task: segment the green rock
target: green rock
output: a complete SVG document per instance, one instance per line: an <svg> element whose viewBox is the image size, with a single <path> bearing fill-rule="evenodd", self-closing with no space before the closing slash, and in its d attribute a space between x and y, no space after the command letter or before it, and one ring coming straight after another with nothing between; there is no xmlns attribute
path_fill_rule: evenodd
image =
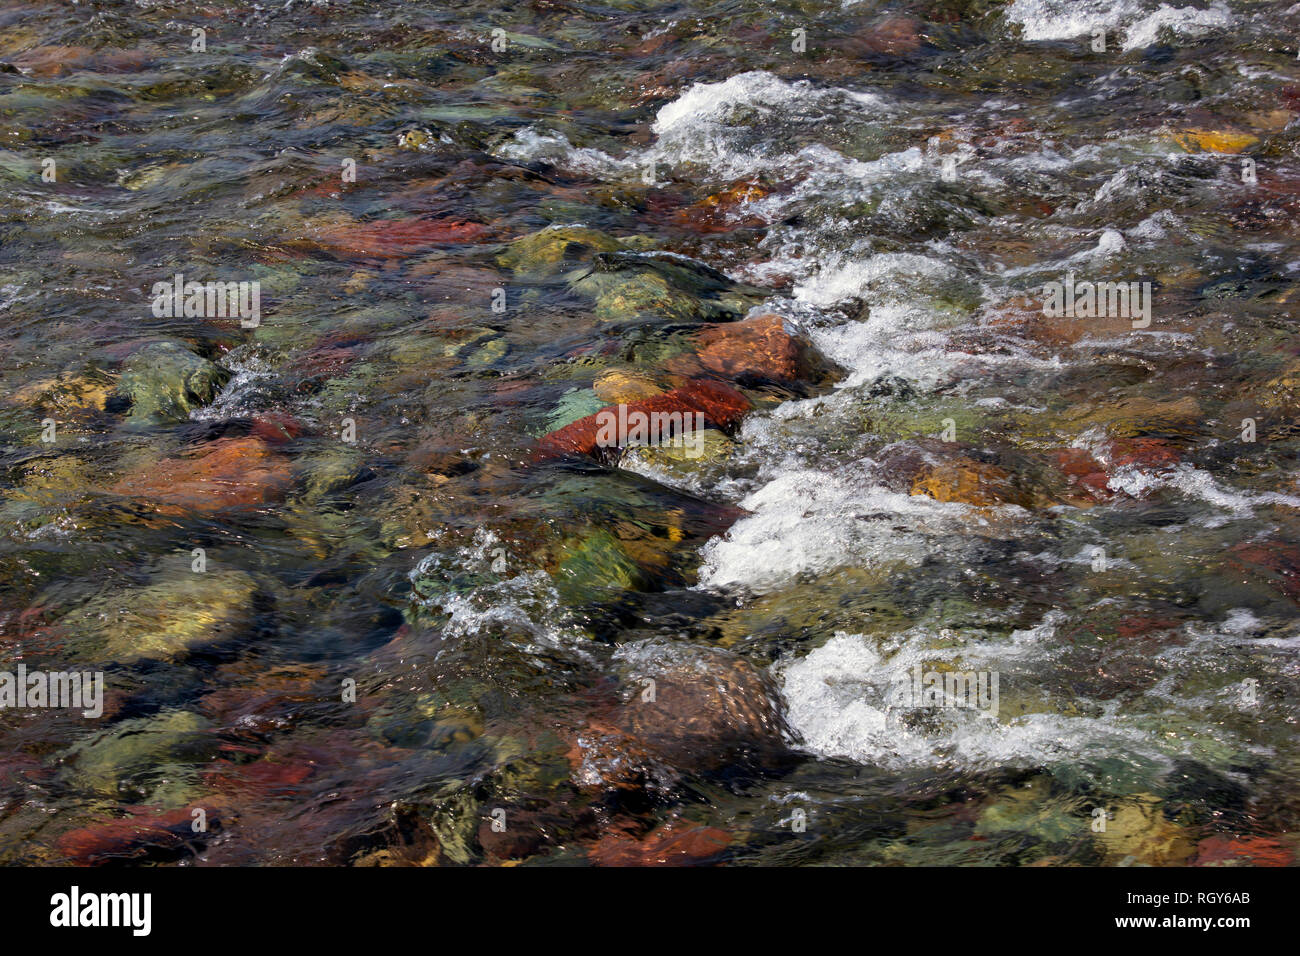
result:
<svg viewBox="0 0 1300 956"><path fill-rule="evenodd" d="M305 462L305 476L302 483L301 499L308 502L314 502L330 494L345 489L360 480L365 472L367 459L362 452L350 446L339 446L308 457Z"/></svg>
<svg viewBox="0 0 1300 956"><path fill-rule="evenodd" d="M547 431L557 430L599 411L608 404L599 398L591 388L567 390L561 397L547 419L546 426Z"/></svg>
<svg viewBox="0 0 1300 956"><path fill-rule="evenodd" d="M211 402L229 377L228 373L177 343L164 342L148 345L126 360L118 390L132 400L131 419L138 422L181 421L187 420L193 410Z"/></svg>
<svg viewBox="0 0 1300 956"><path fill-rule="evenodd" d="M177 785L181 779L193 773L191 765L209 756L217 742L205 733L209 723L197 714L171 709L152 716L122 721L75 744L65 756L64 780L75 789L115 797L124 792L145 796L159 790L168 795L172 803L184 804L185 788Z"/></svg>
<svg viewBox="0 0 1300 956"><path fill-rule="evenodd" d="M736 320L765 298L761 290L737 284L721 273L688 259L667 256L663 254L626 252L602 253L595 255L593 267L571 277L570 286L574 291L594 299L598 317L609 320L623 320L650 313L684 321Z"/></svg>
<svg viewBox="0 0 1300 956"><path fill-rule="evenodd" d="M514 271L518 275L545 276L560 272L588 259L596 252L614 252L622 248L618 240L600 231L576 225L550 227L515 240L496 258L499 264Z"/></svg>
<svg viewBox="0 0 1300 956"><path fill-rule="evenodd" d="M644 578L638 565L625 551L617 537L603 529L596 529L584 537L570 540L561 549L562 556L555 576L556 586L565 602L573 607L599 600L601 590L632 590L644 586Z"/></svg>

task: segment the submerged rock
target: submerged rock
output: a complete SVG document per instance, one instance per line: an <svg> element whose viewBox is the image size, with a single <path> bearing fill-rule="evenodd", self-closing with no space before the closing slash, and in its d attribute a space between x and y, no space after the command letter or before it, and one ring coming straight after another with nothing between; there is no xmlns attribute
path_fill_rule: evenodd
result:
<svg viewBox="0 0 1300 956"><path fill-rule="evenodd" d="M190 511L209 513L231 508L253 507L281 498L293 482L293 469L288 459L260 439L248 437L217 440L184 457L168 459L130 474L109 489L113 493L139 499L143 505L164 514L179 515Z"/></svg>
<svg viewBox="0 0 1300 956"><path fill-rule="evenodd" d="M624 788L647 785L670 788L680 775L771 764L786 751L789 732L780 711L779 696L767 677L743 659L720 649L670 645L657 647L633 646L619 652L628 665L625 700L609 713L593 719L578 735L569 754L576 781L585 787Z"/></svg>
<svg viewBox="0 0 1300 956"><path fill-rule="evenodd" d="M592 389L571 389L562 395L547 419L547 426L549 431L559 430L574 422L596 413L607 404L609 400L604 400Z"/></svg>
<svg viewBox="0 0 1300 956"><path fill-rule="evenodd" d="M68 785L81 790L116 798L124 789L145 792L166 781L168 774L215 750L215 740L206 734L208 723L196 714L180 710L171 710L152 716L123 721L74 745L64 758L66 765L62 776Z"/></svg>
<svg viewBox="0 0 1300 956"><path fill-rule="evenodd" d="M57 841L56 846L63 858L77 865L90 866L146 862L169 862L191 855L206 845L208 833L219 833L222 828L220 814L211 812L212 807L204 803L206 831L196 833L193 827L196 818L188 807L165 811L154 808L128 807L126 817L84 827L64 833Z"/></svg>
<svg viewBox="0 0 1300 956"><path fill-rule="evenodd" d="M618 240L600 231L582 226L553 226L515 240L497 258L498 263L519 275L538 276L552 275L578 265L598 252L613 252L624 248Z"/></svg>
<svg viewBox="0 0 1300 956"><path fill-rule="evenodd" d="M588 859L600 866L684 866L705 864L717 860L733 842L733 835L722 829L678 821L674 821L639 837L627 832L606 833L588 852Z"/></svg>
<svg viewBox="0 0 1300 956"><path fill-rule="evenodd" d="M752 319L711 327L700 334L698 360L707 369L735 380L754 378L786 384L807 378L812 371L811 346L785 331L783 319L775 315L764 315Z"/></svg>
<svg viewBox="0 0 1300 956"><path fill-rule="evenodd" d="M230 374L175 342L161 342L148 345L127 359L120 378L119 391L132 401L131 417L135 422L186 421L193 410L211 402Z"/></svg>
<svg viewBox="0 0 1300 956"><path fill-rule="evenodd" d="M763 291L738 284L722 273L688 258L653 252L602 252L594 255L591 268L570 279L570 286L574 291L594 299L596 315L604 319L625 320L648 314L683 321L712 321L738 319L763 298Z"/></svg>
<svg viewBox="0 0 1300 956"><path fill-rule="evenodd" d="M593 385L593 392L603 405L636 402L662 393L666 390L659 385L650 376L634 371L610 370L603 373Z"/></svg>
<svg viewBox="0 0 1300 956"><path fill-rule="evenodd" d="M688 487L695 487L704 475L718 475L727 461L739 446L737 442L716 429L707 429L693 434L689 441L664 444L635 446L625 449L619 461L619 467L659 480L666 479L668 483Z"/></svg>
<svg viewBox="0 0 1300 956"><path fill-rule="evenodd" d="M1027 499L1013 484L1009 473L998 467L966 458L961 458L922 467L912 483L911 495L926 495L939 501L981 506L1004 504L1027 504Z"/></svg>
<svg viewBox="0 0 1300 956"><path fill-rule="evenodd" d="M620 406L610 406L545 435L540 441L539 454L542 458L569 454L598 455L611 455L629 443L626 436L609 427L611 422L625 421L633 424L640 415L653 422L652 416L679 415L687 424L686 431L693 431L696 413L703 415L703 426L723 429L735 426L752 406L749 400L738 391L720 383L699 379L660 395Z"/></svg>
<svg viewBox="0 0 1300 956"><path fill-rule="evenodd" d="M309 243L334 254L351 257L396 259L443 246L488 241L492 235L491 228L480 223L453 219L386 219L365 223L318 226L309 236Z"/></svg>
<svg viewBox="0 0 1300 956"><path fill-rule="evenodd" d="M78 627L86 627L99 636L101 659L122 662L175 659L201 648L214 646L233 641L252 628L255 614L252 602L258 588L253 578L243 571L209 570L201 573L181 572L172 579L145 587L113 591L94 599L71 617Z"/></svg>
<svg viewBox="0 0 1300 956"><path fill-rule="evenodd" d="M617 537L605 529L596 529L592 533L569 542L561 548L559 564L554 576L557 589L566 603L572 606L581 606L601 597L609 590L626 590L644 587L646 580L637 563L625 550Z"/></svg>
<svg viewBox="0 0 1300 956"><path fill-rule="evenodd" d="M90 413L103 411L118 387L115 378L97 370L84 372L61 372L56 377L42 379L28 384L17 390L11 397L12 403L23 406L35 405L45 412L56 414Z"/></svg>

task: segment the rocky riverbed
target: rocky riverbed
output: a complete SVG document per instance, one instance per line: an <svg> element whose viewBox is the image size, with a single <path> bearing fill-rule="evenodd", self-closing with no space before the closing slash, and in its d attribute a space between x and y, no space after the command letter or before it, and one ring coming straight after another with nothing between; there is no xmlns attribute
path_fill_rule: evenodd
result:
<svg viewBox="0 0 1300 956"><path fill-rule="evenodd" d="M1300 9L1287 3L1025 0L428 3L113 1L0 9L0 860L7 864L590 865L1291 865L1297 852L1300 605L1300 284ZM27 695L26 674L102 676L99 714Z"/></svg>

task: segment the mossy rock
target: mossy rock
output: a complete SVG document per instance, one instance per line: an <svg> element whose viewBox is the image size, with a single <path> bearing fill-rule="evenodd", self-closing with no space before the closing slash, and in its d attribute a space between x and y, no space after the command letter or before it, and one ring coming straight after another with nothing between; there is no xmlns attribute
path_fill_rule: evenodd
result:
<svg viewBox="0 0 1300 956"><path fill-rule="evenodd" d="M603 529L595 529L581 538L570 539L562 546L560 558L554 578L561 596L568 605L577 606L593 602L608 596L608 592L641 589L645 584L644 576L638 564L630 557L617 537Z"/></svg>
<svg viewBox="0 0 1300 956"><path fill-rule="evenodd" d="M622 248L618 240L598 230L576 225L550 227L515 240L496 258L499 265L510 269L518 275L537 276L555 275L587 260L596 252L614 252Z"/></svg>
<svg viewBox="0 0 1300 956"><path fill-rule="evenodd" d="M145 795L160 789L170 794L172 802L185 803L175 786L177 774L184 774L188 766L209 758L219 742L207 734L208 722L196 714L181 710L170 710L152 716L122 721L75 744L64 757L65 768L61 775L65 783L77 790L115 797L126 793Z"/></svg>
<svg viewBox="0 0 1300 956"><path fill-rule="evenodd" d="M187 421L192 411L211 402L228 379L229 373L174 341L150 344L133 355L125 362L118 390L132 401L131 418L135 422Z"/></svg>

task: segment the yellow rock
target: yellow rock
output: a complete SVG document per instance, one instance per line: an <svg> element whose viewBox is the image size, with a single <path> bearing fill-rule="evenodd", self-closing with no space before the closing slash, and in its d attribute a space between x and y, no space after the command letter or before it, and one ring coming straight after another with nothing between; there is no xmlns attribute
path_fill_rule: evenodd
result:
<svg viewBox="0 0 1300 956"><path fill-rule="evenodd" d="M1173 138L1183 148L1189 152L1203 151L1221 153L1239 153L1259 142L1259 138L1251 134L1231 131L1219 131L1200 129L1188 129L1174 133Z"/></svg>
<svg viewBox="0 0 1300 956"><path fill-rule="evenodd" d="M601 375L593 385L593 390L599 399L610 404L630 403L642 400L666 391L648 376L633 372L610 370Z"/></svg>
<svg viewBox="0 0 1300 956"><path fill-rule="evenodd" d="M1106 853L1107 864L1116 864L1131 858L1133 862L1155 866L1183 865L1196 853L1196 846L1183 829L1165 819L1157 798L1149 795L1138 795L1133 802L1118 807L1107 820L1105 832L1096 834Z"/></svg>
<svg viewBox="0 0 1300 956"><path fill-rule="evenodd" d="M742 182L722 192L709 196L700 203L701 206L713 208L720 207L732 207L744 202L754 201L763 198L769 193L754 182Z"/></svg>
<svg viewBox="0 0 1300 956"><path fill-rule="evenodd" d="M939 501L983 506L1004 503L1019 503L1006 472L994 466L968 459L954 462L946 462L924 468L915 477L911 491L911 495L926 495Z"/></svg>
<svg viewBox="0 0 1300 956"><path fill-rule="evenodd" d="M57 412L96 411L102 410L106 401L114 392L116 385L110 377L102 374L93 376L67 372L63 372L56 376L32 382L15 392L11 399L18 405L40 404L48 410Z"/></svg>

